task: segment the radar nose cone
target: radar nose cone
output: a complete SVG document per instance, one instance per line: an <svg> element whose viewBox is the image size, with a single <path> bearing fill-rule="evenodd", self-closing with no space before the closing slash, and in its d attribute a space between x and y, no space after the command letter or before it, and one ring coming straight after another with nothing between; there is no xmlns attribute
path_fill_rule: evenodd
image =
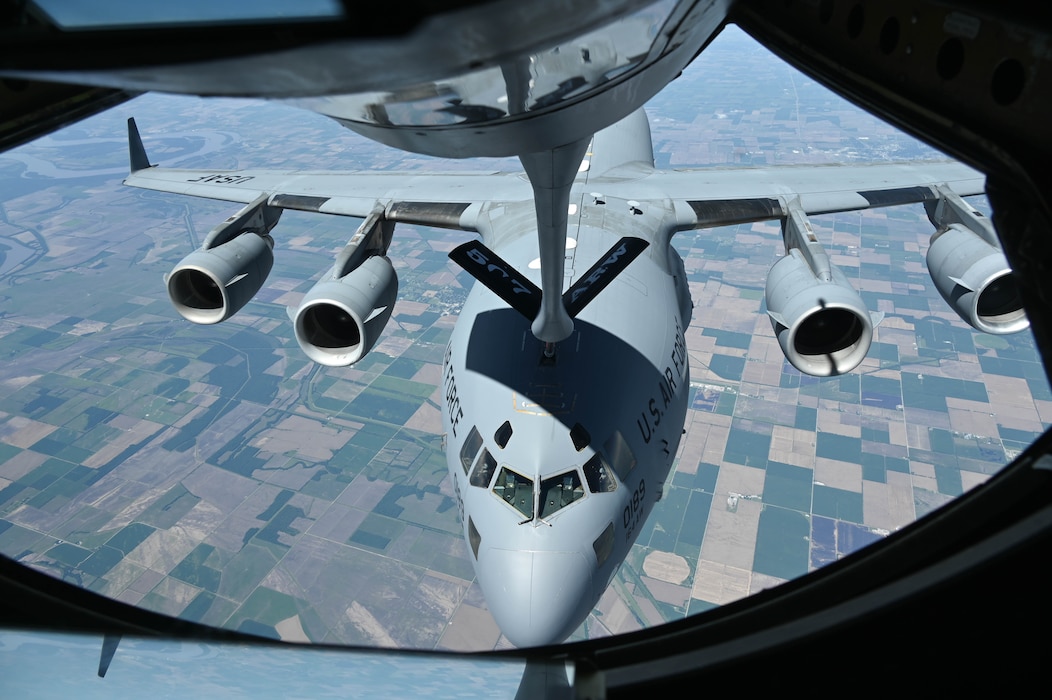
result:
<svg viewBox="0 0 1052 700"><path fill-rule="evenodd" d="M480 583L491 611L503 634L516 646L522 648L560 643L584 621L593 606L592 568L580 552L522 551L490 549L480 561Z"/></svg>

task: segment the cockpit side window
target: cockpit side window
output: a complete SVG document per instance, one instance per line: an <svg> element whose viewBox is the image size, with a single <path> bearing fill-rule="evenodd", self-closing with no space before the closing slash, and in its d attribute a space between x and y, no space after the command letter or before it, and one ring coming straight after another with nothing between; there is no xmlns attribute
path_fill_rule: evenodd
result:
<svg viewBox="0 0 1052 700"><path fill-rule="evenodd" d="M528 519L532 519L534 514L534 498L533 481L503 466L500 472L492 491L503 500L511 505Z"/></svg>
<svg viewBox="0 0 1052 700"><path fill-rule="evenodd" d="M488 449L484 448L481 453L471 473L469 480L471 485L484 488L489 486L496 469L497 464L496 460L490 453Z"/></svg>
<svg viewBox="0 0 1052 700"><path fill-rule="evenodd" d="M472 426L461 448L460 457L464 473L467 474L469 469L483 442L481 435L475 426Z"/></svg>
<svg viewBox="0 0 1052 700"><path fill-rule="evenodd" d="M602 458L598 452L593 457L588 460L583 467L584 475L590 491L594 493L612 492L616 490L617 484L610 469Z"/></svg>
<svg viewBox="0 0 1052 700"><path fill-rule="evenodd" d="M571 428L570 433L571 440L576 450L579 452L590 444L591 438L587 430L579 423L575 423L575 425Z"/></svg>
<svg viewBox="0 0 1052 700"><path fill-rule="evenodd" d="M605 446L606 455L614 471L623 483L628 475L636 465L636 459L630 447L623 437L620 431L615 431L613 435L606 441Z"/></svg>
<svg viewBox="0 0 1052 700"><path fill-rule="evenodd" d="M574 470L541 481L540 498L541 518L547 518L559 510L584 497L584 492L578 472Z"/></svg>
<svg viewBox="0 0 1052 700"><path fill-rule="evenodd" d="M476 527L472 519L469 516L468 521L468 540L474 556L477 561L478 558L478 551L481 541L481 536Z"/></svg>
<svg viewBox="0 0 1052 700"><path fill-rule="evenodd" d="M501 449L505 448L513 432L512 427L509 421L505 421L496 431L494 437L494 441Z"/></svg>
<svg viewBox="0 0 1052 700"><path fill-rule="evenodd" d="M602 566L609 557L613 549L614 539L614 530L613 523L610 523L600 536L593 542L593 548L595 552L598 565Z"/></svg>

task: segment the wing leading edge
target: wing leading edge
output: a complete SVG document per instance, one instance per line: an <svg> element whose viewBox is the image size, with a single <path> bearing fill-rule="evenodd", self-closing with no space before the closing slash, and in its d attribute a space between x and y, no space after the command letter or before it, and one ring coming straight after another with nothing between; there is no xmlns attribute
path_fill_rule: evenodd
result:
<svg viewBox="0 0 1052 700"><path fill-rule="evenodd" d="M690 171L661 171L635 166L636 175L615 169L604 178L589 181L589 185L610 196L639 201L671 200L675 210L674 221L664 229L669 238L678 231L779 220L786 253L770 270L765 285L765 307L784 355L797 370L816 376L838 375L853 370L865 358L882 314L870 312L843 273L830 261L807 216L922 203L934 229L927 255L927 266L935 286L952 309L975 330L997 334L1018 332L1029 326L1015 279L1002 252L990 220L961 198L984 193L984 177L977 171L955 162L917 162L735 169L719 168Z"/></svg>
<svg viewBox="0 0 1052 700"><path fill-rule="evenodd" d="M804 214L815 215L934 201L939 199L939 187L945 187L960 196L983 195L985 179L982 174L960 163L948 161L839 165L800 165L763 168L721 168L669 171L654 170L635 182L611 182L604 192L618 197L623 189L624 196L639 200L652 193L686 204L693 216L682 222L685 228L704 228L786 218L791 201Z"/></svg>
<svg viewBox="0 0 1052 700"><path fill-rule="evenodd" d="M379 203L388 208L387 218L394 221L445 228L475 231L471 205L493 200L528 201L532 195L529 186L514 173L493 171L442 173L395 172L236 170L209 170L169 168L150 165L134 120L129 118L128 124L131 173L124 180L125 185L150 190L248 204L264 195L268 196L267 204L272 207L363 218L369 216Z"/></svg>
<svg viewBox="0 0 1052 700"><path fill-rule="evenodd" d="M1017 332L1028 325L1016 287L990 222L960 197L983 193L984 176L960 163L940 161L854 165L814 165L662 171L653 168L645 114L641 112L597 134L569 188L600 205L609 197L624 200L635 215L647 209L669 213L651 239L654 254L665 255L668 239L677 231L771 220L780 221L787 254L770 270L765 293L767 310L786 358L801 371L819 376L850 371L864 358L880 315L870 314L843 274L831 262L810 225L807 216L922 202L935 229L928 255L929 270L939 291L964 320L978 330L994 333ZM362 355L377 335L368 324L389 311L398 287L386 251L394 223L403 222L482 233L483 243L461 250L466 269L528 317L536 314L538 290L508 282L521 279L484 246L494 233L491 213L534 200L533 188L519 173L308 172L188 170L151 166L133 120L129 120L130 174L124 184L160 191L247 203L246 217L263 211L263 224L228 233L235 215L210 240L229 242L199 252L208 260L211 286L175 284L201 266L184 261L168 279L173 301L189 309L207 308L210 318L232 314L264 276L244 260L269 271L272 223L283 208L374 219L384 245L366 247L369 264L331 276L317 311L297 311L297 338L304 345L339 349L339 358ZM583 308L640 250L615 256L617 246L562 297L561 309ZM354 328L332 324L342 317L354 318ZM364 290L371 292L352 303L351 296ZM256 237L225 236L250 232ZM251 243L251 255L240 249ZM202 294L213 287L222 293Z"/></svg>

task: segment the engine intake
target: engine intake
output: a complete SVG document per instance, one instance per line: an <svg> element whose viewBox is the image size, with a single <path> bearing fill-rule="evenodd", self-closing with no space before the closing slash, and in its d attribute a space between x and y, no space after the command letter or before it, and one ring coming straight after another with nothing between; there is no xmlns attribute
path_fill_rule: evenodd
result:
<svg viewBox="0 0 1052 700"><path fill-rule="evenodd" d="M928 269L934 284L944 299L964 321L977 330L993 334L1006 334L1021 331L1030 326L1024 310L1018 286L1004 254L970 229L960 224L952 224L944 230L933 235L926 257Z"/></svg>
<svg viewBox="0 0 1052 700"><path fill-rule="evenodd" d="M168 294L177 312L189 321L199 324L214 324L226 320L243 307L262 287L273 265L272 240L269 235L246 230L226 242L211 248L194 251L182 260L166 278Z"/></svg>
<svg viewBox="0 0 1052 700"><path fill-rule="evenodd" d="M170 299L178 313L191 322L202 324L213 324L226 320L238 311L260 290L273 266L273 240L269 234L280 218L282 209L267 205L268 195L263 193L225 221L211 230L200 249L193 252L182 260L165 279Z"/></svg>
<svg viewBox="0 0 1052 700"><path fill-rule="evenodd" d="M773 266L767 278L765 298L775 335L786 358L797 369L812 376L827 376L843 374L856 368L866 356L872 341L874 322L861 299L840 270L830 264L830 281L818 280L797 249L793 249Z"/></svg>
<svg viewBox="0 0 1052 700"><path fill-rule="evenodd" d="M392 314L397 296L398 285L396 273L389 259L380 255L374 255L340 278L327 277L318 282L303 299L294 316L295 336L303 351L314 361L327 366L347 366L360 361L373 347Z"/></svg>

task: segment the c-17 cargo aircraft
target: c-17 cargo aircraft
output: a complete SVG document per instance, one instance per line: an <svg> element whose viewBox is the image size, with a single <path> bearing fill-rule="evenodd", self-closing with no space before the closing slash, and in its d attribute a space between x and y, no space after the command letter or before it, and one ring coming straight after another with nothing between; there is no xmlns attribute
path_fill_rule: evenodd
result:
<svg viewBox="0 0 1052 700"><path fill-rule="evenodd" d="M640 109L587 141L520 158L527 173L305 172L187 170L151 166L134 122L129 119L130 186L246 204L220 225L165 278L175 310L192 322L208 324L228 320L260 291L273 264L274 230L285 208L365 219L330 268L289 314L298 344L312 360L327 366L352 366L374 347L393 311L399 283L388 250L397 223L418 224L479 234L449 255L476 278L453 331L442 367L443 425L450 478L478 583L503 634L519 648L561 642L585 620L623 561L661 493L677 453L691 391L685 336L694 308L682 260L670 242L679 231L779 219L787 253L773 266L766 284L766 307L778 342L791 365L816 377L850 372L864 359L878 321L824 251L807 218L812 215L922 202L936 230L927 257L931 277L947 302L975 329L992 333L1016 332L1028 326L1013 279L989 221L961 198L983 193L983 176L959 163L937 162L664 171L655 169L647 115Z"/></svg>

